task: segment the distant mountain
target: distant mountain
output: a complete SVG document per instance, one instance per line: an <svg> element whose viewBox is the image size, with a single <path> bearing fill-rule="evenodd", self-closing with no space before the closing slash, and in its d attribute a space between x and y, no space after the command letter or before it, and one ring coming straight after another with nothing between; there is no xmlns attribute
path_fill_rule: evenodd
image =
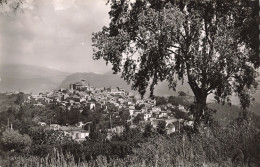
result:
<svg viewBox="0 0 260 167"><path fill-rule="evenodd" d="M21 91L27 93L32 93L30 92L36 93L48 91L51 91L57 88L57 87L62 81L65 77L69 75L68 73L48 68L29 65L13 64L0 64L0 92L13 91Z"/></svg>

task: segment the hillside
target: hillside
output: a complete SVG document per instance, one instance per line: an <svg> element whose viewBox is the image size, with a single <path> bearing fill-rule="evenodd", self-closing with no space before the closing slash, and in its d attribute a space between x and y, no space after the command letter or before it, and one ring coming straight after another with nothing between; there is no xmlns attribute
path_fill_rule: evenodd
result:
<svg viewBox="0 0 260 167"><path fill-rule="evenodd" d="M27 93L38 93L44 91L51 91L57 88L57 87L61 82L68 74L68 73L57 71L59 70L50 69L48 68L29 65L13 64L0 64L0 92L13 91L21 91Z"/></svg>
<svg viewBox="0 0 260 167"><path fill-rule="evenodd" d="M230 105L224 105L216 103L210 103L209 106L212 109L214 109L218 111L214 114L214 118L218 119L216 120L220 120L231 121L237 119L239 117L239 113L243 112L242 111L238 106L234 105L228 106ZM260 129L260 116L256 114L257 112L257 110L250 110L253 111L251 117L252 120L256 126L256 127Z"/></svg>
<svg viewBox="0 0 260 167"><path fill-rule="evenodd" d="M210 103L209 106L209 108L217 110L217 111L214 115L214 117L218 119L219 120L225 119L229 120L233 120L237 118L238 118L239 114L240 111L241 113L241 109L237 106L236 105L232 105L230 106L225 104L225 105L220 104L216 103Z"/></svg>

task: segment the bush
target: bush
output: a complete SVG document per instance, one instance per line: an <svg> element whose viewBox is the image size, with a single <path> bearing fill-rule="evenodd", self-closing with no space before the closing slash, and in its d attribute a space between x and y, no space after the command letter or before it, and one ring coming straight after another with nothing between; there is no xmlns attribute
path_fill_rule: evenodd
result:
<svg viewBox="0 0 260 167"><path fill-rule="evenodd" d="M260 166L259 162L260 148L260 134L258 130L253 127L250 123L243 121L237 121L230 123L213 121L210 127L201 128L199 132L195 133L174 133L169 136L153 132L148 124L144 133L137 129L132 129L126 128L122 135L114 135L110 141L106 140L86 140L80 143L70 140L53 140L60 136L58 132L46 131L35 128L30 129L30 134L33 140L31 148L31 155L27 157L23 154L19 154L20 156L5 157L6 166L56 166L62 165L63 166L182 166L180 167L189 166L194 167L206 165L209 166L231 166L232 164L236 166L243 163L250 165ZM17 148L23 148L27 145L30 145L30 142L23 142L27 137L18 133L17 131L8 131L3 134L5 136L2 140L7 151L15 148L7 144L13 138L13 143L18 140ZM241 151L244 158L236 157L237 151ZM54 146L56 150L52 152Z"/></svg>
<svg viewBox="0 0 260 167"><path fill-rule="evenodd" d="M5 151L12 151L20 153L24 153L28 152L32 143L32 142L31 138L27 135L25 134L23 135L18 132L19 131L13 130L8 130L4 132L3 132L2 136L1 143L2 146Z"/></svg>

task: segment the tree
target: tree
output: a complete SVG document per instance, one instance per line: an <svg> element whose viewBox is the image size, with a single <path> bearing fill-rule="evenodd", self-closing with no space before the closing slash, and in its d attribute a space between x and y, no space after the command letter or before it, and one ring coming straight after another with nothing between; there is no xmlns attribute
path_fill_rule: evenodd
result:
<svg viewBox="0 0 260 167"><path fill-rule="evenodd" d="M4 150L9 151L14 150L14 152L24 152L28 151L30 146L31 146L32 142L31 138L27 135L25 134L23 135L18 132L19 131L13 130L8 130L4 132L3 133L1 141L1 145L3 146Z"/></svg>
<svg viewBox="0 0 260 167"><path fill-rule="evenodd" d="M144 120L144 114L143 113L139 113L139 115L138 113L136 117L134 117L133 122L134 124L138 124L139 122Z"/></svg>
<svg viewBox="0 0 260 167"><path fill-rule="evenodd" d="M165 97L160 97L156 96L155 98L156 102L156 106L158 106L167 104L167 99L166 101Z"/></svg>
<svg viewBox="0 0 260 167"><path fill-rule="evenodd" d="M182 111L177 108L173 108L170 110L174 113L174 117L178 119L191 120L189 117L189 115L185 112Z"/></svg>
<svg viewBox="0 0 260 167"><path fill-rule="evenodd" d="M89 138L90 139L93 141L99 141L97 142L105 141L107 134L105 130L103 129L98 129L98 125L94 122L93 122L90 127L90 131Z"/></svg>
<svg viewBox="0 0 260 167"><path fill-rule="evenodd" d="M231 103L229 97L235 92L240 99L241 105L244 110L250 105L250 90L257 87L256 76L256 70L260 64L259 51L256 45L258 38L257 18L258 4L248 0L242 1L233 1L211 0L204 1L194 0L189 1L167 0L151 0L147 1L141 0L136 0L135 2L124 0L110 0L111 10L109 13L111 20L109 27L104 27L101 32L93 33L93 43L94 59L99 59L103 58L107 63L111 63L115 74L122 72L122 76L128 83L132 82L132 89L137 90L142 96L146 93L146 88L150 86L150 96L153 97L154 86L159 82L165 80L169 81L169 88L175 90L177 81L186 78L195 96L195 101L197 110L194 114L195 118L195 125L199 125L206 111L207 107L206 101L209 94L214 93L217 101L224 103L226 102Z"/></svg>
<svg viewBox="0 0 260 167"><path fill-rule="evenodd" d="M164 121L159 121L158 125L157 126L157 132L162 135L166 134L166 122Z"/></svg>
<svg viewBox="0 0 260 167"><path fill-rule="evenodd" d="M129 111L123 108L123 109L119 111L119 115L121 120L121 123L124 124L127 122L128 119L129 121L130 115Z"/></svg>
<svg viewBox="0 0 260 167"><path fill-rule="evenodd" d="M179 96L187 96L187 94L185 92L181 91L178 92Z"/></svg>
<svg viewBox="0 0 260 167"><path fill-rule="evenodd" d="M17 97L14 103L18 105L20 105L24 102L25 98L25 96L23 92L20 92L17 96Z"/></svg>
<svg viewBox="0 0 260 167"><path fill-rule="evenodd" d="M68 118L67 120L68 116L68 112L69 112L67 108L66 107L65 111L61 108L60 107L55 110L56 111L56 115L55 119L59 125L66 125L68 122Z"/></svg>
<svg viewBox="0 0 260 167"><path fill-rule="evenodd" d="M145 129L143 135L145 137L151 137L153 133L153 129L152 131L153 128L150 122L149 124L147 124L145 125Z"/></svg>
<svg viewBox="0 0 260 167"><path fill-rule="evenodd" d="M61 131L46 129L45 128L40 126L39 127L33 126L35 127L31 127L28 131L28 134L32 140L31 150L30 150L32 155L37 156L44 157L48 155L52 154L53 149L56 148L58 149L67 145L67 144L70 145L73 141L71 137L72 136L65 135L63 131Z"/></svg>
<svg viewBox="0 0 260 167"><path fill-rule="evenodd" d="M71 110L67 112L67 118L70 118L67 120L70 125L73 125L79 122L80 118L80 113L79 109L75 108L72 108Z"/></svg>

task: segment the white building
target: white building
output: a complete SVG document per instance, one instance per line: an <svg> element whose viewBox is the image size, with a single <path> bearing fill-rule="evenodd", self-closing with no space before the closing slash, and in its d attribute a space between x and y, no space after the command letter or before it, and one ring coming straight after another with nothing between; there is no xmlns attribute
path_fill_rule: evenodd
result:
<svg viewBox="0 0 260 167"><path fill-rule="evenodd" d="M150 120L148 119L152 117L152 114L150 113L145 113L144 116L144 120L146 121Z"/></svg>

